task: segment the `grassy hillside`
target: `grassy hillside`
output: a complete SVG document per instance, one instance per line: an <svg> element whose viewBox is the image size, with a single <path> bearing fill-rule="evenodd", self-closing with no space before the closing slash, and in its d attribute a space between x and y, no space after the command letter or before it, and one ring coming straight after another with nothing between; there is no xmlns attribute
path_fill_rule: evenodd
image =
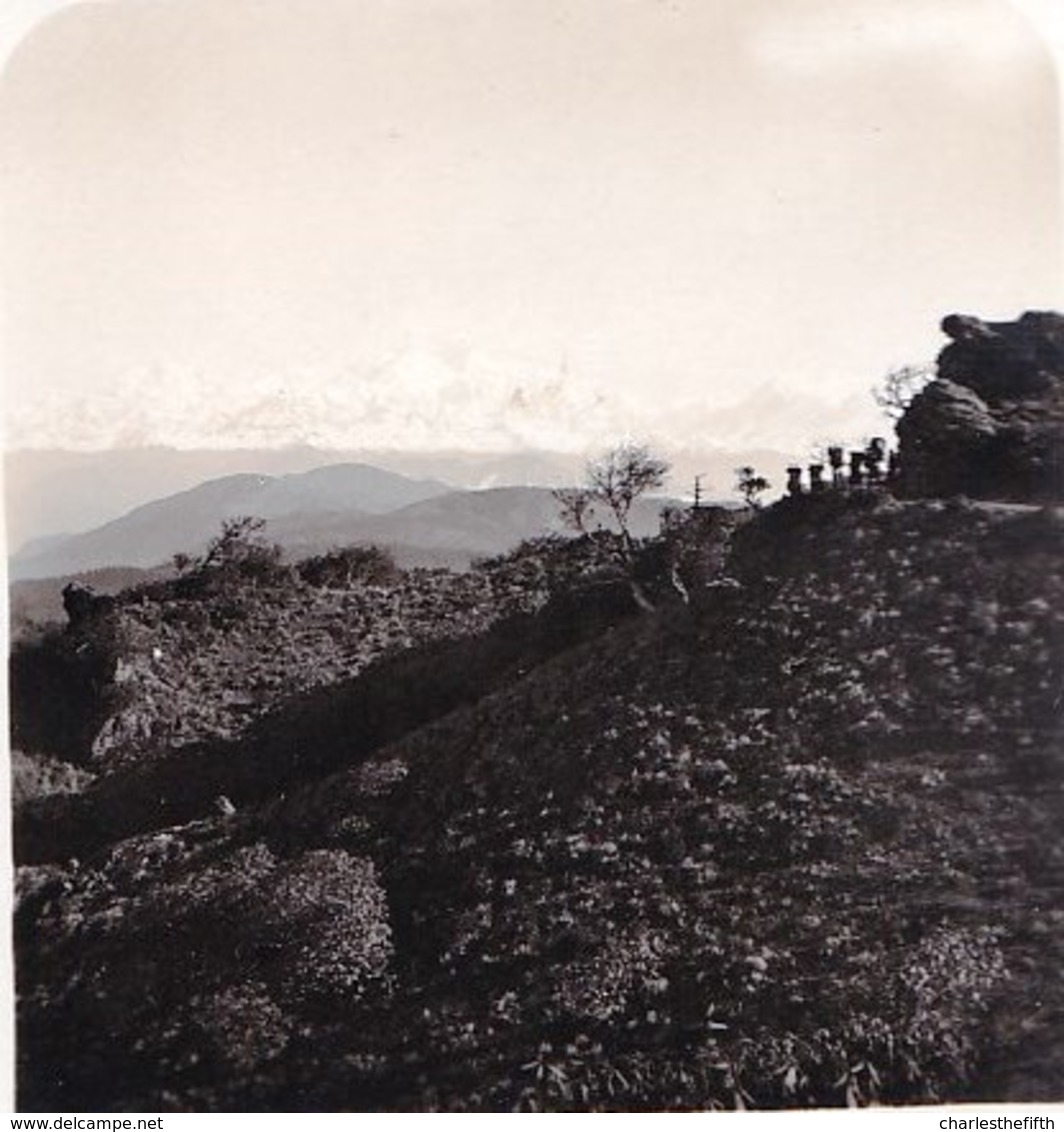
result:
<svg viewBox="0 0 1064 1132"><path fill-rule="evenodd" d="M26 1109L556 1109L764 1107L974 1098L1061 1099L1064 1004L1058 980L1064 934L1060 705L1064 652L1064 524L1053 509L998 509L859 493L787 500L736 531L722 576L651 616L597 615L585 597L422 651L278 708L235 742L203 744L188 777L213 764L209 788L237 803L210 808L206 792L177 818L165 803L181 761L118 766L84 795L36 802L34 864L19 869L20 1104ZM242 793L242 767L286 762L288 772ZM112 830L70 861L66 830ZM538 574L524 562L505 575L519 590ZM99 819L138 812L133 829ZM56 829L51 854L39 830Z"/></svg>

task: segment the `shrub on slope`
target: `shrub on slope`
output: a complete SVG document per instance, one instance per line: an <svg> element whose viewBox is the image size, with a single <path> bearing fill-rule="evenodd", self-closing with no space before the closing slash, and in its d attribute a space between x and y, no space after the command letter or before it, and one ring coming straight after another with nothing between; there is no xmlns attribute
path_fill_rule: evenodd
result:
<svg viewBox="0 0 1064 1132"><path fill-rule="evenodd" d="M372 862L332 848L279 857L265 844L214 820L125 841L92 865L20 869L15 941L21 958L20 1108L57 1105L73 1108L135 1109L149 1098L159 1107L192 1110L249 1104L286 1058L306 1056L308 1035L323 1040L333 1019L355 1013L368 1001L386 1001L391 944L386 902Z"/></svg>

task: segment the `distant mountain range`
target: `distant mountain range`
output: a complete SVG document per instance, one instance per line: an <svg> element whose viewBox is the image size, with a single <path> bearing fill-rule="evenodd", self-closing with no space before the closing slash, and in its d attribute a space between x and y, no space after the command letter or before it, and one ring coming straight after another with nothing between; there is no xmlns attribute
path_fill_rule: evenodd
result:
<svg viewBox="0 0 1064 1132"><path fill-rule="evenodd" d="M469 491L454 490L438 480L411 478L363 464L340 464L282 476L239 474L211 480L194 488L139 506L120 518L83 533L32 540L9 560L11 580L62 576L107 567L152 567L165 563L177 552L200 553L227 519L246 514L267 520L266 537L280 544L291 557L307 556L340 545L371 543L389 548L401 564L467 565L474 556L506 552L524 538L563 530L556 501L548 487L506 487ZM634 528L642 535L656 530L662 500L642 500L634 515Z"/></svg>
<svg viewBox="0 0 1064 1132"><path fill-rule="evenodd" d="M235 475L282 477L331 465L359 463L418 480L433 480L455 489L537 485L552 487L581 481L585 460L584 454L543 449L522 449L491 453L445 449L394 451L287 446L274 448L182 449L162 447L85 451L32 449L8 451L3 458L8 553L29 553L28 541L88 532L150 502L192 489L206 481ZM693 449L669 449L653 444L654 450L672 461L673 469L666 486L669 493L690 498L696 475L701 477L701 491L720 499L733 496L736 466L752 463L779 488L784 466L805 454L764 447L748 447L738 442L725 448L708 445ZM345 507L357 506L346 496Z"/></svg>

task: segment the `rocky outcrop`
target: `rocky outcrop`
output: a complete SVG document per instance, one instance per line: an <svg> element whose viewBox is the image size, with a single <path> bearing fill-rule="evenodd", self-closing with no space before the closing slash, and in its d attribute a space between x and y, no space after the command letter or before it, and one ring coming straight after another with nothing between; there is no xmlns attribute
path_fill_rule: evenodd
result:
<svg viewBox="0 0 1064 1132"><path fill-rule="evenodd" d="M547 601L547 587L519 586L500 568L459 573L424 569L398 574L382 582L356 579L344 585L309 584L298 571L280 575L268 585L233 577L210 592L197 592L186 576L113 596L100 594L75 581L61 591L69 623L18 643L9 661L13 745L27 753L52 756L102 773L159 759L201 741L238 738L252 723L304 692L355 676L379 660L435 641L473 637L509 616L532 612ZM329 565L327 556L309 565Z"/></svg>
<svg viewBox="0 0 1064 1132"><path fill-rule="evenodd" d="M998 434L997 424L987 403L972 389L948 380L940 379L931 382L915 399L898 426L901 449L903 489L905 493L920 496L951 496L961 494L982 494L972 488L979 481Z"/></svg>
<svg viewBox="0 0 1064 1132"><path fill-rule="evenodd" d="M74 580L62 589L63 607L72 626L81 627L95 619L101 617L112 609L115 603L113 595L98 595L92 587Z"/></svg>
<svg viewBox="0 0 1064 1132"><path fill-rule="evenodd" d="M949 315L941 327L953 341L938 356L938 376L913 401L898 425L901 467L899 485L902 494L919 497L966 495L973 497L1018 501L1048 501L1064 497L1064 316L1053 312L1028 312L1015 322L988 323L969 315Z"/></svg>
<svg viewBox="0 0 1064 1132"><path fill-rule="evenodd" d="M942 330L954 341L941 352L938 363L940 377L968 386L988 400L1006 402L1032 397L1044 397L1064 382L1064 316L1055 312L1032 312L1024 313L1018 321L994 323L982 321L972 316L950 315L943 320Z"/></svg>

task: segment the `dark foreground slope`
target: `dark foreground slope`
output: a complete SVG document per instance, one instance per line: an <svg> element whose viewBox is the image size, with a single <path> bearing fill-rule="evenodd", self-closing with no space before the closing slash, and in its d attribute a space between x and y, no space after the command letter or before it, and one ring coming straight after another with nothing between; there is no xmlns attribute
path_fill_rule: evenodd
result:
<svg viewBox="0 0 1064 1132"><path fill-rule="evenodd" d="M837 497L782 505L738 533L730 569L739 585L710 588L691 605L615 627L382 748L352 768L225 816L142 834L72 863L21 869L18 921L20 1104L27 1109L132 1108L583 1108L789 1106L963 1098L1061 1099L1064 1006L1057 976L1062 956L1060 704L1064 607L1064 532L1055 513Z"/></svg>

